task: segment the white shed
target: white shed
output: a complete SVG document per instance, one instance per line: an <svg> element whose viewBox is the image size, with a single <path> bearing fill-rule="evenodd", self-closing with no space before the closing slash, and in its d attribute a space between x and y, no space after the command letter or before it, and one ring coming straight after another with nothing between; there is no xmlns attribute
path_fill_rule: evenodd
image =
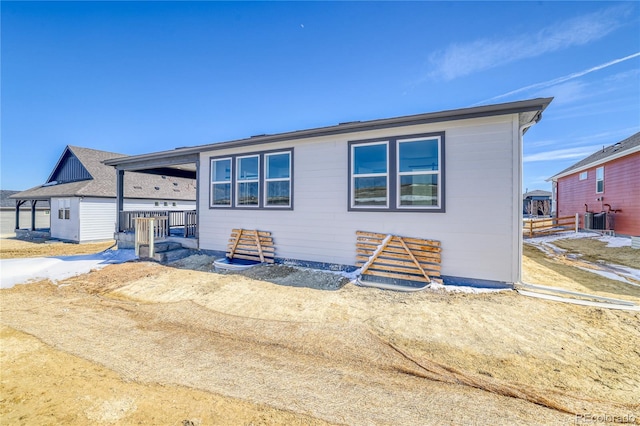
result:
<svg viewBox="0 0 640 426"><path fill-rule="evenodd" d="M47 200L51 210L50 219L50 227L46 234L53 238L80 243L113 239L118 219L116 192L116 180L112 168L103 164L104 160L125 156L120 154L67 145L45 184L9 196L21 203L29 200L33 203ZM195 210L196 180L163 175L131 174L125 186L124 211L174 211ZM16 230L25 229L33 231L31 223L16 223Z"/></svg>

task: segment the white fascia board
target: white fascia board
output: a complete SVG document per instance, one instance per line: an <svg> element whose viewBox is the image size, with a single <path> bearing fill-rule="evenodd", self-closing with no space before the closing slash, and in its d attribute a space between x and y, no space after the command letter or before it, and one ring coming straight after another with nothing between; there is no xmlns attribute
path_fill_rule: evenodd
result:
<svg viewBox="0 0 640 426"><path fill-rule="evenodd" d="M620 152L593 162L574 169L570 170L566 172L555 175L545 180L547 182L556 181L560 178L574 174L611 161L620 158L633 154L640 151L640 145L627 150L625 150Z"/></svg>

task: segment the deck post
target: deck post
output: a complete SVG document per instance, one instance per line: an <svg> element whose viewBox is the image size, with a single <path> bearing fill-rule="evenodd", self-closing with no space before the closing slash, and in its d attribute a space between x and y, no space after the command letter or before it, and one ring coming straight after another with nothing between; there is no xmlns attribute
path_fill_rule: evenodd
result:
<svg viewBox="0 0 640 426"><path fill-rule="evenodd" d="M116 187L117 205L116 209L117 213L116 218L116 232L120 232L123 230L121 220L121 213L124 209L124 170L119 170L118 168L117 172Z"/></svg>
<svg viewBox="0 0 640 426"><path fill-rule="evenodd" d="M15 230L20 229L20 224L19 226L20 220L20 206L26 202L26 200L16 200L16 207L15 226Z"/></svg>
<svg viewBox="0 0 640 426"><path fill-rule="evenodd" d="M31 200L31 231L34 231L36 228L36 205L38 200Z"/></svg>
<svg viewBox="0 0 640 426"><path fill-rule="evenodd" d="M148 234L149 242L149 258L153 258L154 254L154 250L155 230L155 218L151 218L149 222L149 236Z"/></svg>
<svg viewBox="0 0 640 426"><path fill-rule="evenodd" d="M576 213L575 216L575 232L578 233L579 231L579 213Z"/></svg>

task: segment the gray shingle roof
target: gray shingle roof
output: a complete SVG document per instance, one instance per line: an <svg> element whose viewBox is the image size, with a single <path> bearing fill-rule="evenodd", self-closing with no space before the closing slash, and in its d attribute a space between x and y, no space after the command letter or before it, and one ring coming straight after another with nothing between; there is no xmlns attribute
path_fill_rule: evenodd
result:
<svg viewBox="0 0 640 426"><path fill-rule="evenodd" d="M550 180L559 175L564 175L573 170L576 170L594 163L601 163L609 157L616 156L626 151L629 151L633 148L640 146L640 131L630 137L612 145L604 148L583 159L553 176Z"/></svg>
<svg viewBox="0 0 640 426"><path fill-rule="evenodd" d="M63 152L61 160L68 151L77 158L91 175L93 179L50 185L41 185L12 195L11 199L48 199L52 197L76 197L80 196L116 198L116 173L115 169L102 163L104 160L125 156L121 154L73 146L67 146ZM196 200L196 182L192 179L127 172L124 178L124 198L135 198L169 200ZM55 172L56 168L53 169L52 176Z"/></svg>
<svg viewBox="0 0 640 426"><path fill-rule="evenodd" d="M525 199L528 197L551 197L552 193L550 191L540 190L533 190L523 194L523 199Z"/></svg>
<svg viewBox="0 0 640 426"><path fill-rule="evenodd" d="M12 195L19 193L21 191L11 190L0 190L0 208L4 209L8 208L15 209L16 205L16 200L9 197ZM36 206L37 210L44 209L49 209L49 202L39 202ZM30 210L31 208L30 203L26 203L20 206L20 210Z"/></svg>

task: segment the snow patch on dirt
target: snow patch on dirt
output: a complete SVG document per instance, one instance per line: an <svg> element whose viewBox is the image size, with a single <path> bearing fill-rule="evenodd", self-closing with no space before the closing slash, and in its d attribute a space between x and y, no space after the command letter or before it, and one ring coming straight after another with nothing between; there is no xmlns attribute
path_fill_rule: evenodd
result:
<svg viewBox="0 0 640 426"><path fill-rule="evenodd" d="M107 250L100 253L85 255L6 259L0 260L0 288L10 288L17 284L22 284L37 280L48 279L55 283L60 280L87 273L95 269L99 269L108 265L121 263L138 258L132 249L125 250Z"/></svg>

